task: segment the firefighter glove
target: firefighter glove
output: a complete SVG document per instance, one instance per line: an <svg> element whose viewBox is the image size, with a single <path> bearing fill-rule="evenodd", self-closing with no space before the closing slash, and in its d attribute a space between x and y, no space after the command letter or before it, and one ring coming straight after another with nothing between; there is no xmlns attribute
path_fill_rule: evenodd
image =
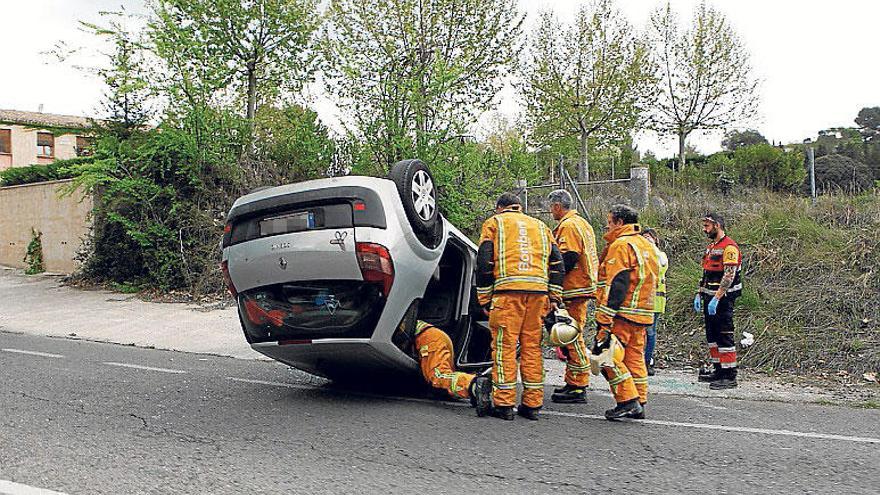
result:
<svg viewBox="0 0 880 495"><path fill-rule="evenodd" d="M711 301L709 303L707 309L708 314L714 316L717 312L717 308L719 301L718 297L713 297Z"/></svg>
<svg viewBox="0 0 880 495"><path fill-rule="evenodd" d="M698 294L700 293L696 294L693 303L693 307L695 312L700 313L702 312L702 302L700 294Z"/></svg>

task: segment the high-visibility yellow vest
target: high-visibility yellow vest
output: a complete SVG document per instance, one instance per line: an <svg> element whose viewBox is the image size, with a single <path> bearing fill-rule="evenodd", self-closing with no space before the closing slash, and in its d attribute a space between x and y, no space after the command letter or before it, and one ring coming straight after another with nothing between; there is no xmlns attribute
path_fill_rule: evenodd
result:
<svg viewBox="0 0 880 495"><path fill-rule="evenodd" d="M666 275L668 268L668 258L666 254L657 247L657 256L659 263L659 267L657 288L655 293L654 312L657 313L664 313L666 308L667 295L666 282Z"/></svg>

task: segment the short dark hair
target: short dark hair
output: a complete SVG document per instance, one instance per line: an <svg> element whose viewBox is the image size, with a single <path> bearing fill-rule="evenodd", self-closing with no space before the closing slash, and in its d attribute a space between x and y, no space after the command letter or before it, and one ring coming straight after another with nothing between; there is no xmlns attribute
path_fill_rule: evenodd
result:
<svg viewBox="0 0 880 495"><path fill-rule="evenodd" d="M613 220L621 221L625 224L634 224L638 223L638 212L634 209L627 205L621 204L615 204L608 210Z"/></svg>
<svg viewBox="0 0 880 495"><path fill-rule="evenodd" d="M703 220L707 220L718 224L721 229L725 229L725 220L723 216L717 213L709 211L703 216Z"/></svg>
<svg viewBox="0 0 880 495"><path fill-rule="evenodd" d="M522 205L520 198L516 195L510 192L506 192L500 195L496 203L496 207L504 208L513 205Z"/></svg>

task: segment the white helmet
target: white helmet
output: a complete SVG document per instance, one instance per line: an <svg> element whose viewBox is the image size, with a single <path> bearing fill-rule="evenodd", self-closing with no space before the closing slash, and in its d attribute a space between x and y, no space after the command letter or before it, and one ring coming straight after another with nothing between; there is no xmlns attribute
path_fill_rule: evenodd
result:
<svg viewBox="0 0 880 495"><path fill-rule="evenodd" d="M597 375L601 374L601 369L606 367L611 368L615 366L615 361L622 361L625 350L616 336L609 331L606 336L601 342L594 340L594 344L589 356L592 375Z"/></svg>
<svg viewBox="0 0 880 495"><path fill-rule="evenodd" d="M550 312L544 319L545 337L545 342L549 345L563 347L573 343L581 332L575 321L568 313L565 309L560 308Z"/></svg>

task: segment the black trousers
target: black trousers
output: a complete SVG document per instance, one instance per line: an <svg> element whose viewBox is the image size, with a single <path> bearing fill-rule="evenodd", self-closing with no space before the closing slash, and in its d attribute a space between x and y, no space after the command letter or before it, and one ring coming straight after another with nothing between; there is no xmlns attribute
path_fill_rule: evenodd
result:
<svg viewBox="0 0 880 495"><path fill-rule="evenodd" d="M739 294L727 295L719 300L715 315L708 315L708 305L714 296L702 293L702 298L705 323L706 338L709 345L710 359L716 371L721 377L736 378L737 374L737 362L735 336L735 330L733 318L734 314L734 303Z"/></svg>

